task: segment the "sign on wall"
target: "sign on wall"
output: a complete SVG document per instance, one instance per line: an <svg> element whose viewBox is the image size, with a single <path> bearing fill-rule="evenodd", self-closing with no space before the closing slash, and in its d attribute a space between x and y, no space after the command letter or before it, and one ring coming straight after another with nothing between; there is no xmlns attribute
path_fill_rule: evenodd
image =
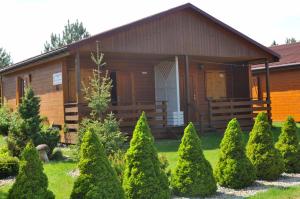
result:
<svg viewBox="0 0 300 199"><path fill-rule="evenodd" d="M62 72L57 72L59 73L54 73L53 76L53 85L61 85L62 83Z"/></svg>

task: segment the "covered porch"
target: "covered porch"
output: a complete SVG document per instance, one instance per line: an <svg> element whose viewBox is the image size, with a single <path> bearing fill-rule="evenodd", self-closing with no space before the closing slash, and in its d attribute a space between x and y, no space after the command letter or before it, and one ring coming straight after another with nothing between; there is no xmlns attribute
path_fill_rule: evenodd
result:
<svg viewBox="0 0 300 199"><path fill-rule="evenodd" d="M253 119L258 111L267 111L270 118L270 100L268 95L266 99L261 100L251 99L251 73L249 63L223 59L192 56L182 56L158 55L105 53L105 59L106 65L104 70L108 70L113 83L110 111L114 112L121 121L120 125L123 132L130 134L141 112L145 111L155 136L161 138L173 137L182 133L182 127L190 121L197 125L199 132L223 130L229 120L235 117L239 119L243 128L252 127ZM82 90L82 83L87 84L95 65L91 60L89 53L78 51L66 61L64 73L66 77L64 81L65 121L70 133L66 136L66 142L72 142L74 134L78 129L79 120L88 115L87 106L84 100ZM268 65L266 61L266 69L268 72ZM268 78L265 79L268 86Z"/></svg>

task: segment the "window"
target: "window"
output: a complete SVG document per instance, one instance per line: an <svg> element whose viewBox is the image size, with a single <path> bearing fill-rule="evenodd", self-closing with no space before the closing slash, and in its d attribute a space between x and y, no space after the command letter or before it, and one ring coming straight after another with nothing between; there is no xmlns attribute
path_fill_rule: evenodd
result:
<svg viewBox="0 0 300 199"><path fill-rule="evenodd" d="M23 77L18 77L17 80L16 98L16 103L19 104L22 102L22 97L24 97L25 92L25 88L28 86L31 81L31 75L27 75Z"/></svg>
<svg viewBox="0 0 300 199"><path fill-rule="evenodd" d="M206 74L206 94L207 98L214 99L226 98L227 97L226 82L226 72L224 71L207 71Z"/></svg>

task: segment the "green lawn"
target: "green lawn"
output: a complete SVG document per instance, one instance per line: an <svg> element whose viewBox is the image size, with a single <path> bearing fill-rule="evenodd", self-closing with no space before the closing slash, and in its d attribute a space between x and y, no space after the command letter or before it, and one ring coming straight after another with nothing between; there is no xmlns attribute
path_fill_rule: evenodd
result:
<svg viewBox="0 0 300 199"><path fill-rule="evenodd" d="M59 162L53 162L49 164L45 164L44 167L45 173L47 174L49 181L49 189L53 191L57 199L64 199L69 198L70 193L75 179L68 175L69 172L76 168L76 163L72 161L61 161ZM204 150L205 157L209 160L213 167L215 167L218 158L219 150L219 145L222 138L222 133L208 133L200 136L202 142L202 146ZM177 151L181 140L158 140L155 144L159 153L164 155L168 158L170 165L171 170L175 167L177 159ZM300 195L300 186L291 188L283 189L271 189L267 192L258 194L250 198L262 198L266 199L271 198L298 198L295 196ZM280 123L275 123L272 129L273 133L276 141L280 132ZM11 185L10 185L0 187L0 199L5 199L7 191ZM63 150L64 154L68 155L72 154L72 149ZM0 146L4 144L3 136L0 136ZM244 133L244 139L246 143L248 137L248 133Z"/></svg>

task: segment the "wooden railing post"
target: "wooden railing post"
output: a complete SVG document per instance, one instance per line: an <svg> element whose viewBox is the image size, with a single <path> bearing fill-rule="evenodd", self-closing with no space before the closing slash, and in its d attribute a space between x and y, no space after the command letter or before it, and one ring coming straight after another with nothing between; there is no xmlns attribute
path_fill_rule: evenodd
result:
<svg viewBox="0 0 300 199"><path fill-rule="evenodd" d="M209 118L209 126L212 127L212 110L211 101L209 98L208 102L208 106Z"/></svg>
<svg viewBox="0 0 300 199"><path fill-rule="evenodd" d="M166 127L167 125L167 105L166 101L162 101L162 105L163 119L162 117L163 121L163 127Z"/></svg>
<svg viewBox="0 0 300 199"><path fill-rule="evenodd" d="M272 124L271 111L271 107L270 92L270 88L269 73L269 65L267 60L265 63L266 79L266 94L267 108L268 122L269 120L270 124Z"/></svg>

